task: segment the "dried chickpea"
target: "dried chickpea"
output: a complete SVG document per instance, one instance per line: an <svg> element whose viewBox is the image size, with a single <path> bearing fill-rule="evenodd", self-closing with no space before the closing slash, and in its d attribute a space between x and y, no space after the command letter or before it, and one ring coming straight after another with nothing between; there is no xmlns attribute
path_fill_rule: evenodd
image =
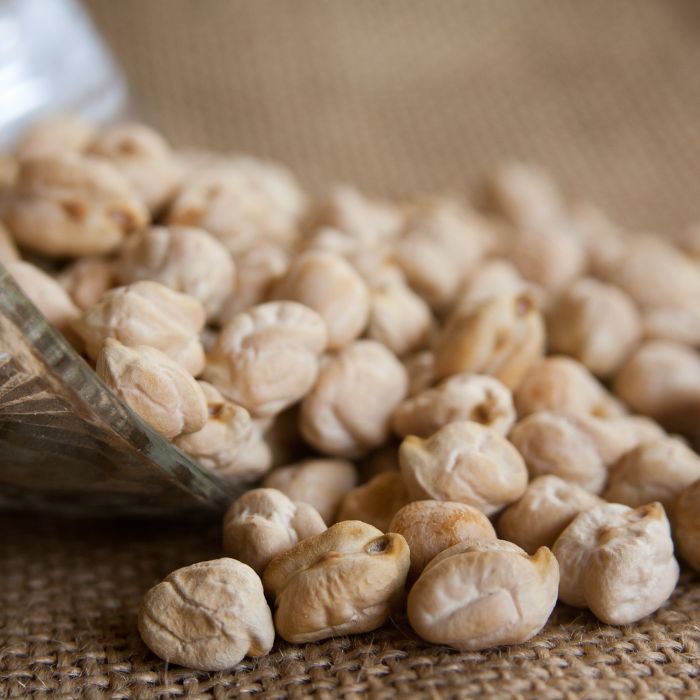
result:
<svg viewBox="0 0 700 700"><path fill-rule="evenodd" d="M678 551L683 560L696 570L700 570L700 479L686 488L680 495L675 504L674 510L673 533Z"/></svg>
<svg viewBox="0 0 700 700"><path fill-rule="evenodd" d="M383 444L389 436L389 423L393 410L405 396L407 389L407 377L404 367L392 353L381 344L371 340L361 340L349 345L322 365L316 384L302 401L300 413L300 431L305 440L316 449L326 454L343 457L358 457L370 450Z"/></svg>
<svg viewBox="0 0 700 700"><path fill-rule="evenodd" d="M326 523L330 524L335 521L335 515L343 499L357 484L357 471L353 464L344 460L322 459L308 459L295 464L273 470L263 482L263 487L276 489L287 495L290 499L310 504L320 513Z"/></svg>
<svg viewBox="0 0 700 700"><path fill-rule="evenodd" d="M531 481L522 497L502 512L497 523L497 530L500 538L513 542L530 554L534 554L537 549L543 546L551 547L564 529L579 513L606 502L579 485L550 474L537 477Z"/></svg>
<svg viewBox="0 0 700 700"><path fill-rule="evenodd" d="M395 408L392 418L392 428L396 434L402 437L413 435L423 438L428 437L449 423L457 421L473 421L492 428L503 435L507 435L516 420L515 410L511 393L502 383L493 377L482 375L464 373L454 375L443 381L433 388L427 389L405 400Z"/></svg>
<svg viewBox="0 0 700 700"><path fill-rule="evenodd" d="M36 122L25 131L19 141L15 150L16 157L21 160L32 158L66 154L73 152L78 153L86 149L94 137L94 130L92 126L76 114L60 114Z"/></svg>
<svg viewBox="0 0 700 700"><path fill-rule="evenodd" d="M473 541L496 540L496 534L490 520L479 510L466 504L447 501L421 500L406 504L396 513L389 524L388 531L401 534L409 545L411 564L408 575L408 583L413 582L437 554L460 542Z"/></svg>
<svg viewBox="0 0 700 700"><path fill-rule="evenodd" d="M60 331L68 336L68 340L73 340L71 325L80 315L80 310L57 281L39 268L30 263L18 260L5 263L6 270L12 277L20 289L45 317L52 324Z"/></svg>
<svg viewBox="0 0 700 700"><path fill-rule="evenodd" d="M378 474L365 483L353 489L345 494L336 516L336 521L353 520L358 520L371 525L384 532L388 532L390 523L396 512L408 502L408 498L401 475L396 471L387 471Z"/></svg>
<svg viewBox="0 0 700 700"><path fill-rule="evenodd" d="M443 309L453 301L466 275L473 270L483 255L485 246L486 230L485 224L474 214L466 211L456 201L438 200L418 206L408 217L396 249L396 258L410 286L414 289L436 310Z"/></svg>
<svg viewBox="0 0 700 700"><path fill-rule="evenodd" d="M521 643L531 638L544 627L556 603L559 574L557 562L548 548L542 546L532 557L514 544L501 540L459 542L436 556L425 569L408 596L408 618L413 629L424 639L432 643L447 645L463 650L479 650L499 645Z"/></svg>
<svg viewBox="0 0 700 700"><path fill-rule="evenodd" d="M128 347L111 338L107 338L97 358L96 367L97 373L107 386L152 427L169 439L185 433L193 433L203 428L207 420L207 401L202 389L188 372L178 363L156 348L145 346Z"/></svg>
<svg viewBox="0 0 700 700"><path fill-rule="evenodd" d="M402 360L408 376L408 397L413 396L427 389L433 385L436 379L435 372L435 356L433 352L429 350L416 352Z"/></svg>
<svg viewBox="0 0 700 700"><path fill-rule="evenodd" d="M341 257L333 253L312 250L303 252L292 261L284 277L275 284L272 293L273 298L291 300L304 304L318 313L324 320L328 333L328 350L334 350L342 348L360 336L364 330L369 316L369 293L366 284L352 266Z"/></svg>
<svg viewBox="0 0 700 700"><path fill-rule="evenodd" d="M181 226L164 227L155 226L146 228L131 236L120 252L118 267L121 284L128 284L142 280L151 280L197 299L203 306L209 320L216 317L226 299L230 294L235 282L235 267L230 255L217 239L201 229Z"/></svg>
<svg viewBox="0 0 700 700"><path fill-rule="evenodd" d="M134 189L151 213L158 213L172 199L181 181L182 173L174 154L166 140L154 130L142 124L134 123L122 123L107 127L99 133L91 145L89 152L110 162L131 182Z"/></svg>
<svg viewBox="0 0 700 700"><path fill-rule="evenodd" d="M204 671L219 671L233 668L246 656L264 656L271 650L275 635L271 613L264 596L263 588L259 577L250 567L229 557L198 563L174 571L146 593L140 609L138 624L141 637L148 647L161 658L169 662Z"/></svg>
<svg viewBox="0 0 700 700"><path fill-rule="evenodd" d="M590 273L596 277L605 278L609 272L623 257L629 235L621 230L619 226L610 220L602 210L588 202L577 202L573 206L570 214L575 228L576 234L585 249Z"/></svg>
<svg viewBox="0 0 700 700"><path fill-rule="evenodd" d="M290 549L300 541L326 530L326 526L321 516L313 507L305 503L292 501L279 490L265 488L257 488L244 493L229 508L224 516L223 527L223 545L224 553L248 565L261 575L268 564L275 556Z"/></svg>
<svg viewBox="0 0 700 700"><path fill-rule="evenodd" d="M613 385L615 393L635 411L652 417L670 429L698 434L698 427L700 419L700 353L684 345L668 341L650 340L641 344L625 363L616 376Z"/></svg>
<svg viewBox="0 0 700 700"><path fill-rule="evenodd" d="M201 372L205 363L204 352L198 336L204 324L205 316L203 308L197 300L174 291L156 282L143 281L112 289L105 293L100 300L73 323L73 328L83 340L89 357L95 359L106 338L115 338L126 346L149 345L164 352L195 376Z"/></svg>
<svg viewBox="0 0 700 700"><path fill-rule="evenodd" d="M131 232L147 222L148 213L125 178L111 164L91 158L70 154L23 161L20 165L17 184L10 202L5 221L15 240L22 245L49 256L58 257L102 254L116 249Z"/></svg>
<svg viewBox="0 0 700 700"><path fill-rule="evenodd" d="M560 569L560 600L575 607L588 607L599 619L608 624L618 625L632 623L656 611L668 598L675 587L679 574L679 567L674 557L670 526L662 506L658 503L651 503L636 509L620 504L604 504L580 513L559 536L553 547Z"/></svg>
<svg viewBox="0 0 700 700"><path fill-rule="evenodd" d="M258 305L234 317L222 330L208 358L204 376L228 398L241 405L256 416L269 416L279 413L306 395L316 381L319 370L319 357L326 347L327 335L323 319L313 310L299 303L288 301L278 301Z"/></svg>
<svg viewBox="0 0 700 700"><path fill-rule="evenodd" d="M264 436L264 429L253 420L253 428L248 438L236 453L235 459L231 467L223 476L233 478L236 482L256 480L268 473L273 465L274 455Z"/></svg>
<svg viewBox="0 0 700 700"><path fill-rule="evenodd" d="M640 314L630 297L620 289L592 278L579 278L558 298L547 319L548 343L551 350L573 356L595 374L602 377L610 376L617 370L641 339L642 330Z"/></svg>
<svg viewBox="0 0 700 700"><path fill-rule="evenodd" d="M6 227L0 221L0 264L5 265L14 261L20 260L20 256L15 244Z"/></svg>
<svg viewBox="0 0 700 700"><path fill-rule="evenodd" d="M435 349L435 365L437 377L442 378L463 372L493 375L511 389L515 388L527 371L543 354L545 337L543 318L529 293L495 297L480 304L474 311L463 316L452 317L445 326L437 341Z"/></svg>
<svg viewBox="0 0 700 700"><path fill-rule="evenodd" d="M688 300L683 305L669 306L653 306L644 310L642 318L643 333L645 338L667 340L698 348L700 348L700 297Z"/></svg>
<svg viewBox="0 0 700 700"><path fill-rule="evenodd" d="M306 198L290 173L278 165L239 156L227 161L208 164L197 169L187 177L170 209L168 223L200 227L213 234L232 254L238 254L261 242L283 245L290 245L297 239L300 220L306 206Z"/></svg>
<svg viewBox="0 0 700 700"><path fill-rule="evenodd" d="M527 471L524 461L516 449L497 431L474 422L460 421L446 425L426 440L413 436L405 438L399 450L400 469L409 495L413 500L428 499L458 502L473 506L487 515L491 515L519 498L527 488Z"/></svg>
<svg viewBox="0 0 700 700"><path fill-rule="evenodd" d="M553 474L567 481L573 482L594 493L599 493L603 490L607 476L607 468L626 452L636 447L648 435L649 427L645 425L641 433L636 421L623 417L612 419L603 419L587 414L559 413L542 411L533 414L518 422L510 434L510 440L525 460L531 478L547 474Z"/></svg>
<svg viewBox="0 0 700 700"><path fill-rule="evenodd" d="M253 436L253 424L249 414L244 408L226 400L216 388L207 382L198 382L207 401L208 415L205 425L197 431L174 438L174 444L204 468L213 471L223 478L237 477L248 470L240 469L239 461L240 455Z"/></svg>
<svg viewBox="0 0 700 700"><path fill-rule="evenodd" d="M287 641L297 643L316 641L333 636L370 631L379 627L387 620L396 601L401 595L409 565L409 551L405 540L398 534L385 534L370 525L356 521L344 521L334 525L324 532L301 541L291 549L275 557L266 568L263 578L265 589L275 600L274 622L278 634Z"/></svg>
<svg viewBox="0 0 700 700"><path fill-rule="evenodd" d="M674 504L681 492L700 477L700 456L691 449L679 438L665 437L645 443L626 453L611 467L606 489L603 495L607 501L620 503L633 507L640 506L653 501L659 501L669 515L673 514Z"/></svg>
<svg viewBox="0 0 700 700"><path fill-rule="evenodd" d="M583 365L571 358L563 356L548 356L538 361L530 367L514 393L514 398L518 416L522 418L540 411L550 411L558 413L590 414L600 417L615 417L623 414L624 410L618 403Z"/></svg>
<svg viewBox="0 0 700 700"><path fill-rule="evenodd" d="M100 298L110 289L118 284L116 266L111 258L99 256L88 256L76 260L72 263L58 275L57 279L73 300L76 305L84 312L99 302Z"/></svg>

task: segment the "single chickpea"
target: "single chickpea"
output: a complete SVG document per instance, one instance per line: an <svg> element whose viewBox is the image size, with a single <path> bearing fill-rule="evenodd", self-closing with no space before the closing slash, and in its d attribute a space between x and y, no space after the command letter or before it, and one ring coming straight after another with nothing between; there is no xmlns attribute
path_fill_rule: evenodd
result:
<svg viewBox="0 0 700 700"><path fill-rule="evenodd" d="M700 571L700 479L682 491L674 506L673 534L678 551L683 560L689 564L695 571Z"/></svg>
<svg viewBox="0 0 700 700"><path fill-rule="evenodd" d="M15 150L16 157L21 160L33 158L84 152L94 137L95 131L90 124L77 115L73 114L59 114L36 122L25 131L19 141Z"/></svg>
<svg viewBox="0 0 700 700"><path fill-rule="evenodd" d="M396 471L388 471L378 474L365 483L347 492L342 501L336 516L338 522L348 520L358 520L374 526L383 532L389 532L390 523L396 512L408 502L408 498L401 475Z"/></svg>
<svg viewBox="0 0 700 700"><path fill-rule="evenodd" d="M429 388L434 384L436 379L435 370L435 356L433 352L429 350L425 350L416 352L404 358L403 363L408 376L408 396L411 397Z"/></svg>
<svg viewBox="0 0 700 700"><path fill-rule="evenodd" d="M57 280L71 297L73 301L82 311L86 311L96 304L107 291L118 284L117 272L115 264L111 258L102 256L88 256L76 260L72 263L58 275Z"/></svg>
<svg viewBox="0 0 700 700"><path fill-rule="evenodd" d="M519 498L527 487L527 470L524 461L516 449L497 431L473 422L461 421L448 424L426 440L413 436L405 438L399 450L400 469L409 495L413 500L428 499L458 502L473 506L487 515L491 515Z"/></svg>
<svg viewBox="0 0 700 700"><path fill-rule="evenodd" d="M652 339L666 340L700 349L700 297L687 300L683 305L667 306L653 306L644 310L642 320L643 334L645 338Z"/></svg>

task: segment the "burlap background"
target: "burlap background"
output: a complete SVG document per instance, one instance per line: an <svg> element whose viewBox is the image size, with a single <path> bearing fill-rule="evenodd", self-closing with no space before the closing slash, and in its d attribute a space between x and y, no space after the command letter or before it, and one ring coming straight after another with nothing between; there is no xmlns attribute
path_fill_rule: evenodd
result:
<svg viewBox="0 0 700 700"><path fill-rule="evenodd" d="M355 181L370 191L396 195L471 187L482 170L503 157L526 157L546 163L570 190L586 194L630 225L669 231L700 216L696 191L700 167L700 2L597 0L251 0L244 2L189 0L91 0L90 6L129 74L142 115L161 126L175 142L249 151L287 161L313 190L332 178ZM554 698L700 697L700 591L697 577L686 573L671 602L651 618L625 629L602 626L589 615L562 608L538 638L512 649L466 654L420 643L401 620L377 633L296 647L279 643L268 658L244 662L231 673L210 675L167 667L146 650L136 634L135 615L142 592L175 567L219 555L217 524L160 522L101 523L0 517L0 697L174 698L178 697L347 698L441 697Z"/></svg>

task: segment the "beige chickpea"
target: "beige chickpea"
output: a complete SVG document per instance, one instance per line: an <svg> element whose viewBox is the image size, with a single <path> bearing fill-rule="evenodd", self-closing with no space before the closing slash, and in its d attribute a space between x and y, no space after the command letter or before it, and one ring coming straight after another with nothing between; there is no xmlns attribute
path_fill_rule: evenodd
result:
<svg viewBox="0 0 700 700"><path fill-rule="evenodd" d="M259 479L269 472L273 465L274 457L272 450L265 437L263 428L253 421L253 428L249 436L237 451L232 465L221 475L225 478L229 479L238 484L242 482L251 482Z"/></svg>
<svg viewBox="0 0 700 700"><path fill-rule="evenodd" d="M368 340L361 340L349 345L336 355L328 358L321 368L316 384L302 401L300 413L300 431L305 440L316 449L326 454L343 457L358 457L370 450L383 444L389 436L389 423L393 410L406 395L407 387L407 377L404 367L394 355L380 343Z"/></svg>
<svg viewBox="0 0 700 700"><path fill-rule="evenodd" d="M118 284L116 266L111 258L100 256L88 256L76 260L72 263L58 275L57 279L73 300L76 305L84 312L99 302L100 298L110 289Z"/></svg>
<svg viewBox="0 0 700 700"><path fill-rule="evenodd" d="M378 474L365 483L353 489L345 494L336 516L336 521L353 520L358 520L374 526L384 532L389 531L389 525L396 512L408 502L408 498L401 475L396 471L388 471Z"/></svg>
<svg viewBox="0 0 700 700"><path fill-rule="evenodd" d="M218 320L223 325L229 323L237 314L266 301L275 283L285 275L289 265L289 254L280 246L264 242L255 245L245 251L234 256L236 272L236 282L234 287L222 304Z"/></svg>
<svg viewBox="0 0 700 700"><path fill-rule="evenodd" d="M241 453L250 442L253 431L253 425L249 413L243 408L225 399L217 389L209 383L200 381L198 384L206 398L208 413L206 422L200 430L174 438L174 444L204 468L212 471L225 478L240 476L241 470L238 461Z"/></svg>
<svg viewBox="0 0 700 700"><path fill-rule="evenodd" d="M527 293L495 297L480 304L474 311L463 316L452 317L445 326L437 341L435 349L435 361L436 375L440 378L463 372L471 372L495 376L509 388L514 389L527 371L543 354L545 338L544 321L531 296Z"/></svg>
<svg viewBox="0 0 700 700"><path fill-rule="evenodd" d="M408 376L408 396L413 396L429 388L434 384L436 379L435 372L435 356L433 352L429 350L424 350L412 354L402 359Z"/></svg>
<svg viewBox="0 0 700 700"><path fill-rule="evenodd" d="M399 450L400 469L409 495L413 500L428 499L458 502L473 506L487 515L491 515L519 498L527 487L527 470L523 459L515 448L497 431L473 422L461 421L447 424L426 440L413 436L405 438Z"/></svg>
<svg viewBox="0 0 700 700"><path fill-rule="evenodd" d="M6 227L0 221L0 264L4 265L21 259L15 244Z"/></svg>
<svg viewBox="0 0 700 700"><path fill-rule="evenodd" d="M561 413L542 411L530 415L516 424L510 435L510 440L525 460L531 478L547 474L553 474L567 481L571 481L596 494L603 490L607 476L607 468L628 451L636 447L640 442L642 435L636 422L624 417L613 419L604 419L585 414ZM648 427L644 427L645 438Z"/></svg>
<svg viewBox="0 0 700 700"><path fill-rule="evenodd" d="M311 230L327 227L340 230L362 246L372 246L386 240L396 238L403 219L402 211L391 203L369 198L352 186L338 185L331 188L316 205L311 215L309 226Z"/></svg>
<svg viewBox="0 0 700 700"><path fill-rule="evenodd" d="M700 456L691 449L679 438L666 437L650 442L646 442L626 453L611 467L606 489L603 495L606 500L635 507L654 501L660 502L669 515L673 514L674 505L681 492L700 477Z"/></svg>
<svg viewBox="0 0 700 700"><path fill-rule="evenodd" d="M165 227L155 226L142 230L130 237L121 251L118 263L118 270L121 283L128 284L142 280L152 280L197 299L204 307L208 320L216 317L226 299L230 294L235 282L235 268L232 257L217 239L201 229L181 226Z"/></svg>
<svg viewBox="0 0 700 700"><path fill-rule="evenodd" d="M531 556L514 544L501 540L459 542L441 553L430 562L408 595L408 618L413 629L425 640L467 651L474 651L496 646L525 642L539 632L545 625L556 603L559 574L558 563L548 548L542 547Z"/></svg>
<svg viewBox="0 0 700 700"><path fill-rule="evenodd" d="M326 346L327 338L326 328L322 318L308 307L292 301L278 301L258 305L234 317L222 330L208 358L204 378L216 386L229 399L243 406L256 416L268 416L277 414L303 397L313 386L319 371L319 358Z"/></svg>
<svg viewBox="0 0 700 700"><path fill-rule="evenodd" d="M487 233L486 225L474 214L467 212L457 202L437 200L420 205L408 217L401 237L396 246L396 258L405 275L409 285L425 299L431 307L438 310L446 308L455 298L465 277L473 270L483 255Z"/></svg>
<svg viewBox="0 0 700 700"><path fill-rule="evenodd" d="M623 258L629 236L598 207L588 202L575 202L570 213L575 228L576 234L585 249L589 271L594 277L605 278L610 270Z"/></svg>
<svg viewBox="0 0 700 700"><path fill-rule="evenodd" d="M383 344L398 356L402 356L421 346L427 339L431 330L433 320L430 308L424 300L410 289L400 276L387 277L372 284L370 289L369 316L367 331L367 337Z"/></svg>
<svg viewBox="0 0 700 700"><path fill-rule="evenodd" d="M395 514L389 525L388 531L401 534L409 545L411 564L408 576L409 583L413 582L435 556L457 543L471 541L496 540L496 534L490 520L479 510L466 504L447 501L421 500L406 504Z"/></svg>
<svg viewBox="0 0 700 700"><path fill-rule="evenodd" d="M571 358L563 356L549 356L539 360L530 367L515 391L514 398L518 415L521 419L540 411L550 411L558 413L587 414L603 417L612 417L621 415L625 412L621 406L583 365Z"/></svg>
<svg viewBox="0 0 700 700"><path fill-rule="evenodd" d="M473 421L492 428L503 435L507 435L516 419L515 410L511 393L501 382L490 376L464 373L451 376L433 388L427 389L405 400L397 406L392 417L392 428L398 436L415 435L422 438L427 438L449 423L457 421Z"/></svg>
<svg viewBox="0 0 700 700"><path fill-rule="evenodd" d="M198 336L204 325L205 316L203 308L197 300L174 291L156 282L142 281L130 285L111 289L103 295L99 302L86 311L72 326L83 340L89 357L95 359L106 338L115 338L128 347L139 345L149 345L164 352L195 376L201 372L205 364L204 352Z"/></svg>
<svg viewBox="0 0 700 700"><path fill-rule="evenodd" d="M35 265L19 260L5 263L7 271L25 295L52 325L67 336L69 340L73 340L71 325L80 315L80 310L73 302L70 297L57 281Z"/></svg>
<svg viewBox="0 0 700 700"><path fill-rule="evenodd" d="M275 635L271 612L266 602L260 578L250 567L233 559L223 558L202 562L176 570L147 592L141 604L138 621L140 635L148 647L165 661L204 671L219 671L233 668L246 656L256 657L266 655L271 650Z"/></svg>
<svg viewBox="0 0 700 700"><path fill-rule="evenodd" d="M696 570L700 572L700 479L686 488L680 495L675 504L674 510L673 533L678 551L683 560Z"/></svg>
<svg viewBox="0 0 700 700"><path fill-rule="evenodd" d="M291 263L284 277L275 284L272 293L273 298L291 300L304 304L318 313L324 320L328 333L328 350L335 350L343 347L360 336L364 330L369 316L369 292L364 281L348 262L338 255L322 251L307 251L296 257Z"/></svg>
<svg viewBox="0 0 700 700"><path fill-rule="evenodd" d="M15 152L16 157L21 160L32 158L66 154L73 152L78 153L86 149L94 137L94 130L92 126L76 114L60 114L34 122L23 134L16 147Z"/></svg>
<svg viewBox="0 0 700 700"><path fill-rule="evenodd" d="M617 370L641 339L642 329L640 314L630 297L620 289L591 278L582 278L575 281L557 300L547 319L548 343L550 350L567 354L576 358L597 376L608 377Z"/></svg>
<svg viewBox="0 0 700 700"><path fill-rule="evenodd" d="M613 387L616 394L635 411L652 417L670 429L697 434L700 417L700 354L690 347L668 341L650 340L642 343L628 359L615 377Z"/></svg>
<svg viewBox="0 0 700 700"><path fill-rule="evenodd" d="M278 634L287 641L295 643L310 642L344 634L366 632L380 627L388 618L402 592L409 565L409 550L405 540L398 534L385 534L370 525L356 521L343 521L316 535L303 540L291 549L275 557L266 568L263 578L265 589L275 601L274 623Z"/></svg>
<svg viewBox="0 0 700 700"><path fill-rule="evenodd" d="M560 600L575 607L588 607L599 619L608 624L618 625L632 623L656 611L668 598L675 587L679 574L679 567L674 557L670 526L662 506L658 503L651 503L635 509L619 504L604 504L580 513L563 531L552 548L560 567Z"/></svg>
<svg viewBox="0 0 700 700"><path fill-rule="evenodd" d="M109 388L153 428L169 439L185 433L193 433L203 428L207 420L207 401L202 389L192 377L182 366L157 349L147 346L128 347L109 337L97 357L96 372Z"/></svg>
<svg viewBox="0 0 700 700"><path fill-rule="evenodd" d="M694 347L700 349L700 295L680 305L670 306L652 306L644 310L642 318L643 333L645 338L666 340Z"/></svg>
<svg viewBox="0 0 700 700"><path fill-rule="evenodd" d="M135 123L122 123L104 128L91 143L90 152L111 162L131 183L134 189L151 213L158 213L171 200L180 184L183 174L173 152L164 137L146 125Z"/></svg>
<svg viewBox="0 0 700 700"><path fill-rule="evenodd" d="M232 254L238 254L261 242L267 242L284 246L294 243L297 239L300 220L306 206L306 198L291 174L280 166L244 157L240 157L221 162L201 166L187 177L170 209L168 223L200 227L213 234Z"/></svg>
<svg viewBox="0 0 700 700"><path fill-rule="evenodd" d="M529 163L515 161L503 164L497 168L485 179L482 197L487 208L496 213L518 228L536 229L549 224L553 221L565 220L567 216L565 203L555 183L546 171L540 167Z"/></svg>
<svg viewBox="0 0 700 700"><path fill-rule="evenodd" d="M537 549L543 546L551 547L564 529L578 514L596 506L604 504L603 500L582 487L550 474L537 477L531 481L522 497L502 512L497 523L497 530L500 537L516 544L530 554L534 554Z"/></svg>
<svg viewBox="0 0 700 700"><path fill-rule="evenodd" d="M248 565L261 575L269 562L276 556L290 549L300 541L326 530L326 525L317 511L311 506L305 503L292 501L279 490L265 488L258 488L247 492L237 499L226 512L223 523L223 545L224 553Z"/></svg>
<svg viewBox="0 0 700 700"><path fill-rule="evenodd" d="M357 471L353 464L344 460L320 459L308 459L295 464L273 470L263 482L263 486L279 490L293 500L310 504L320 513L326 523L330 524L334 522L336 513L343 499L357 484Z"/></svg>
<svg viewBox="0 0 700 700"><path fill-rule="evenodd" d="M111 164L82 156L68 154L24 161L20 165L17 184L8 207L5 222L18 243L46 255L58 257L102 254L116 249L131 232L147 222L148 214L127 180Z"/></svg>

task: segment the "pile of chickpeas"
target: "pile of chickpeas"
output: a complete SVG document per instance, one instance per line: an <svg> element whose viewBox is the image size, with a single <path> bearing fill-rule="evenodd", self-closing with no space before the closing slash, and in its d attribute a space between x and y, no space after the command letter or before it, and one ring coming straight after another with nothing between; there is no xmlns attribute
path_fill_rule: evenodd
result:
<svg viewBox="0 0 700 700"><path fill-rule="evenodd" d="M153 652L171 662L209 671L232 668L244 657L269 653L276 634L294 644L374 630L405 610L414 632L427 641L468 651L524 642L544 627L557 601L591 610L602 622L617 625L635 622L663 606L675 588L680 570L673 549L692 567L700 568L700 458L685 441L700 438L700 226L667 238L622 229L590 203L565 198L541 169L516 162L493 171L473 203L437 197L398 204L371 198L349 186L336 186L312 200L287 169L252 157L173 149L160 134L141 124L120 124L97 131L77 118L63 116L35 124L0 165L0 261L32 301L94 367L107 386L147 422L205 469L237 482L263 482L230 505L223 522L223 558L178 569L145 595L139 619L140 635ZM55 260L54 274L20 258L16 245L39 260Z"/></svg>

